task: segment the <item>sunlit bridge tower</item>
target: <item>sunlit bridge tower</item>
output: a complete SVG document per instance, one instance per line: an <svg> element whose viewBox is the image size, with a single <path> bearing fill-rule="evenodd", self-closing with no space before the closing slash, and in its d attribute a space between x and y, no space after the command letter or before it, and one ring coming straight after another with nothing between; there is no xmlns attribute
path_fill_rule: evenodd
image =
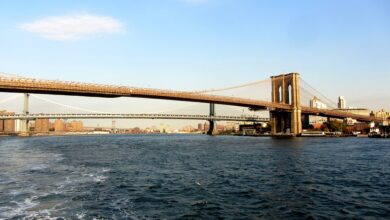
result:
<svg viewBox="0 0 390 220"><path fill-rule="evenodd" d="M300 99L300 87L299 83L300 77L298 73L283 74L285 75L273 76L271 77L272 85L272 102L289 105L292 107L288 110L277 109L272 109L270 112L272 132L273 135L283 134L287 134L295 136L299 136L302 132L301 110Z"/></svg>

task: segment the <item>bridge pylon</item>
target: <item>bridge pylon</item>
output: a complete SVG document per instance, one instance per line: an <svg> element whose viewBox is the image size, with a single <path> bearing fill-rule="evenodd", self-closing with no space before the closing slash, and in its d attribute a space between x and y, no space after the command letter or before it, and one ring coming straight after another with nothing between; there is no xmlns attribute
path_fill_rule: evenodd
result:
<svg viewBox="0 0 390 220"><path fill-rule="evenodd" d="M283 109L272 109L270 112L271 123L272 131L272 135L286 135L297 136L301 135L302 131L301 107L300 100L300 77L298 73L290 73L277 76L271 76L272 86L272 102L290 105L291 109L287 110Z"/></svg>
<svg viewBox="0 0 390 220"><path fill-rule="evenodd" d="M210 121L209 119L209 128L207 132L207 135L216 135L217 133L217 128L215 120L211 119ZM210 103L210 110L209 115L211 116L215 116L215 105L214 103Z"/></svg>
<svg viewBox="0 0 390 220"><path fill-rule="evenodd" d="M28 119L24 119L20 121L20 136L29 136L29 121ZM29 114L29 95L28 93L24 93L24 97L23 114L24 116L28 116Z"/></svg>

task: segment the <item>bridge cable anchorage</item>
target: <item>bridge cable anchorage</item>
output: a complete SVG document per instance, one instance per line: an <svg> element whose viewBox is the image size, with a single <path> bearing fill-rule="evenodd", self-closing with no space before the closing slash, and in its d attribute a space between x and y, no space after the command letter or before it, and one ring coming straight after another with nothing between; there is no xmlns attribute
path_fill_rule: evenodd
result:
<svg viewBox="0 0 390 220"><path fill-rule="evenodd" d="M32 97L45 101L52 104L58 105L64 107L69 108L86 112L93 113L104 114L108 114L108 112L106 112L96 111L84 108L78 107L73 106L60 103L46 98L44 98L40 96L33 94L31 94Z"/></svg>

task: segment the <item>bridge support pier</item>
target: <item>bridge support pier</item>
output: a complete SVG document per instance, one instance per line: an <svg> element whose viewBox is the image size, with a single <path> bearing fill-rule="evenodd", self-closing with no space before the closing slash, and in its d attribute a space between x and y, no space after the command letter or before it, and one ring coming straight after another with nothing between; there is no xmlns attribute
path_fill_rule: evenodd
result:
<svg viewBox="0 0 390 220"><path fill-rule="evenodd" d="M217 134L217 130L216 123L214 120L209 120L209 128L207 132L207 135L215 135ZM215 105L214 103L210 103L210 110L209 115L211 116L215 116Z"/></svg>
<svg viewBox="0 0 390 220"><path fill-rule="evenodd" d="M29 136L29 120L25 119L27 120L21 120L20 123L20 136ZM28 93L24 93L24 97L23 114L24 116L28 116L29 112L29 95Z"/></svg>
<svg viewBox="0 0 390 220"><path fill-rule="evenodd" d="M302 124L301 111L300 98L299 77L299 73L289 73L291 74L282 75L271 77L272 81L272 102L275 102L289 105L291 106L291 110L285 110L275 109L270 112L271 123L272 129L272 135L278 136L281 135L293 136L297 136L301 135L302 131Z"/></svg>

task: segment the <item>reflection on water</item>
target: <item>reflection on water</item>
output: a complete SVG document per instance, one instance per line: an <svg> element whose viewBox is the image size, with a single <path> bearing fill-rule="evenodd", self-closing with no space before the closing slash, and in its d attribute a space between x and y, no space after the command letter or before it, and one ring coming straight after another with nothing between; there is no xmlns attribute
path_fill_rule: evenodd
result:
<svg viewBox="0 0 390 220"><path fill-rule="evenodd" d="M288 140L280 140L265 138L218 136L212 137L197 135L116 135L110 136L58 137L16 138L0 138L0 219L41 218L87 219L100 218L119 219L180 218L266 218L290 219L315 218L356 218L388 219L390 215L390 141L385 139L329 138L312 138Z"/></svg>

